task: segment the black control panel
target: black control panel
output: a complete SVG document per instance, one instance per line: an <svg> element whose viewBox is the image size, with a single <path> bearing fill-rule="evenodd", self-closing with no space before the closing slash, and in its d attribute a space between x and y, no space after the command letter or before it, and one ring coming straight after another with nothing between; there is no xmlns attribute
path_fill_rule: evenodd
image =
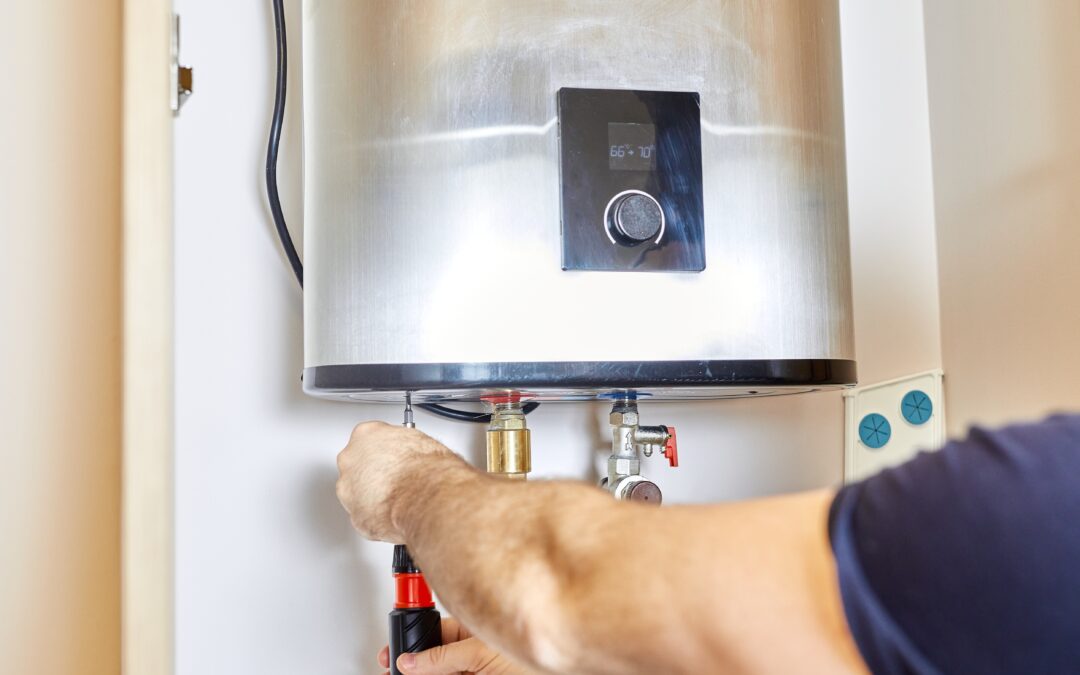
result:
<svg viewBox="0 0 1080 675"><path fill-rule="evenodd" d="M705 268L700 116L700 98L697 93L563 88L558 93L563 257L562 266L565 270L700 271Z"/></svg>

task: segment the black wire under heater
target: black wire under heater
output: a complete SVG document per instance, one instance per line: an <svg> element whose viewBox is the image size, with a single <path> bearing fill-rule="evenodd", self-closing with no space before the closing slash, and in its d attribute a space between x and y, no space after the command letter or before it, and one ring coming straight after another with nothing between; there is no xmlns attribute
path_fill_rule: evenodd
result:
<svg viewBox="0 0 1080 675"><path fill-rule="evenodd" d="M430 413L450 419L467 422L484 423L490 423L491 419L491 413L470 412L449 408L440 404L418 404L416 406ZM541 405L536 401L526 403L522 407L522 412L527 415Z"/></svg>
<svg viewBox="0 0 1080 675"><path fill-rule="evenodd" d="M303 265L289 232L281 206L277 177L277 167L286 103L287 77L287 40L283 0L272 0L276 43L276 62L275 95L266 159L265 174L268 200L276 231L287 259L299 284L303 289ZM417 407L435 415L454 420L479 423L490 423L491 415L486 413L464 411L437 404L418 404ZM523 407L523 413L528 414L540 405L536 402L528 402Z"/></svg>

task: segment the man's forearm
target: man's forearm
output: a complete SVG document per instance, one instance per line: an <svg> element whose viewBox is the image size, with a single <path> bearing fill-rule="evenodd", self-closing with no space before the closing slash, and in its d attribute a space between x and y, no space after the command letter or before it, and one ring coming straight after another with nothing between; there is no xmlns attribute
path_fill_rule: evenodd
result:
<svg viewBox="0 0 1080 675"><path fill-rule="evenodd" d="M537 481L524 484L485 475L435 444L399 466L389 453L383 470L397 474L391 492L361 511L360 527L376 530L362 514L380 511L380 503L391 504L386 531L406 540L446 607L487 642L531 667L557 673L634 674L720 672L860 672L862 665L844 622L835 572L824 526L831 494L825 491L730 505L659 508L614 500L598 489L578 483ZM342 496L348 502L352 488L346 486Z"/></svg>
<svg viewBox="0 0 1080 675"><path fill-rule="evenodd" d="M567 641L563 631L575 622L579 597L572 597L582 575L588 574L600 564L596 557L619 515L609 496L587 485L564 482L536 482L525 484L479 473L455 457L441 457L426 471L424 479L402 488L411 492L395 498L394 518L446 608L495 646L533 667L557 672L577 647Z"/></svg>

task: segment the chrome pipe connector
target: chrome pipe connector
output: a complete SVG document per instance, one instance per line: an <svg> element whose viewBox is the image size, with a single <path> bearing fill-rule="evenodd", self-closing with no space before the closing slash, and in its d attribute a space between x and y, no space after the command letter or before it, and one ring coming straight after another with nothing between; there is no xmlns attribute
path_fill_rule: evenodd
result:
<svg viewBox="0 0 1080 675"><path fill-rule="evenodd" d="M674 429L664 426L641 426L636 401L628 398L616 401L609 416L612 436L612 454L608 459L607 476L601 480L600 485L612 493L615 499L662 503L662 494L658 486L641 475L641 454L650 457L656 448L661 448L663 454L671 460L673 466L677 466L677 453L674 443Z"/></svg>

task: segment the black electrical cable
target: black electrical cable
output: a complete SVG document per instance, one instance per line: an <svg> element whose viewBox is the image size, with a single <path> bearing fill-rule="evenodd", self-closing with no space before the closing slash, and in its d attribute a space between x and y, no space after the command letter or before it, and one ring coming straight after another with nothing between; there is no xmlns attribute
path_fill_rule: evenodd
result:
<svg viewBox="0 0 1080 675"><path fill-rule="evenodd" d="M490 423L491 419L491 413L470 412L454 409L438 404L432 404L419 404L416 406L426 411L435 415L459 421L481 423ZM522 407L522 412L527 415L537 408L541 405L536 401L526 403Z"/></svg>
<svg viewBox="0 0 1080 675"><path fill-rule="evenodd" d="M272 0L276 42L276 63L275 96L265 165L267 195L276 230L283 249L301 289L303 288L303 266L289 232L281 206L277 180L277 165L285 111L287 82L287 51L286 28L283 0ZM458 410L438 404L419 404L418 407L430 413L450 419L469 422L490 423L491 415L486 413L478 413ZM536 401L523 405L523 413L528 414L540 406Z"/></svg>
<svg viewBox="0 0 1080 675"><path fill-rule="evenodd" d="M266 187L271 211L279 239L298 282L303 289L303 266L288 230L280 202L277 179L277 164L286 103L287 65L287 53L286 30L283 0L273 0L273 6L276 40L276 78L275 97L266 160Z"/></svg>

